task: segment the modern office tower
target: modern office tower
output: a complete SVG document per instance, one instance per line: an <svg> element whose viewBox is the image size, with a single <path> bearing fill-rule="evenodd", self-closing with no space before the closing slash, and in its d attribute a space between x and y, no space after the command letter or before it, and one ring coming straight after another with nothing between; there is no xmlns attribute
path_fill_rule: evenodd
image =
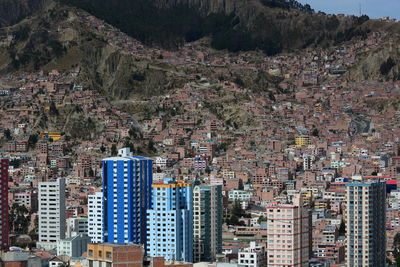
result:
<svg viewBox="0 0 400 267"><path fill-rule="evenodd" d="M153 257L163 257L168 261L176 261L193 262L193 194L192 185L184 182L176 181L171 178L166 178L163 182L152 185L153 191L152 190L153 208L147 211L147 255Z"/></svg>
<svg viewBox="0 0 400 267"><path fill-rule="evenodd" d="M121 149L118 157L107 158L102 161L103 191L104 196L103 221L104 241L112 243L124 243L145 244L146 240L146 210L151 207L152 160L142 157L137 156L133 157L128 149Z"/></svg>
<svg viewBox="0 0 400 267"><path fill-rule="evenodd" d="M308 266L310 251L310 235L311 231L310 224L310 215L308 209L304 206L303 201L300 195L295 195L290 202L284 203L272 203L266 207L267 221L268 226L267 231L267 236L268 242L267 251L268 259L267 266L293 266L297 267Z"/></svg>
<svg viewBox="0 0 400 267"><path fill-rule="evenodd" d="M346 216L346 238L347 242L346 261L346 266L368 266L381 267L385 266L386 260L385 220L386 220L386 183L376 180L374 181L367 181L353 182L346 184L347 201Z"/></svg>
<svg viewBox="0 0 400 267"><path fill-rule="evenodd" d="M91 239L92 244L93 243L100 243L104 242L103 225L103 193L101 192L97 192L93 195L89 195L88 198L88 234Z"/></svg>
<svg viewBox="0 0 400 267"><path fill-rule="evenodd" d="M39 194L39 208L38 213L39 241L36 245L40 248L51 249L56 248L58 239L65 239L66 223L65 191L65 178L59 178L55 181L49 182L40 182L38 186Z"/></svg>
<svg viewBox="0 0 400 267"><path fill-rule="evenodd" d="M222 226L223 222L222 215L222 185L203 185L201 186L195 186L193 190L193 214L194 212L193 221L194 226L193 231L194 235L193 239L194 255L194 262L212 262L216 260L216 255L222 253Z"/></svg>
<svg viewBox="0 0 400 267"><path fill-rule="evenodd" d="M0 197L1 201L0 208L0 249L3 250L7 250L9 246L9 210L8 204L9 206L8 199L8 182L9 178L8 173L8 163L9 163L7 159L0 159Z"/></svg>

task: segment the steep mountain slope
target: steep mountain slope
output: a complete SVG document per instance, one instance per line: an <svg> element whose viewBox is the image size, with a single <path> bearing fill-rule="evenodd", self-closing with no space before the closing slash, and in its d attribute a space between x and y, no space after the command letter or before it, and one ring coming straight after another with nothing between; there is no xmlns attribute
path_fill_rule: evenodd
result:
<svg viewBox="0 0 400 267"><path fill-rule="evenodd" d="M400 36L397 34L391 34L383 44L374 49L370 51L366 51L361 55L359 57L359 62L352 67L347 74L347 79L352 81L375 80L389 81L392 80L400 80L400 46L398 45L400 41Z"/></svg>
<svg viewBox="0 0 400 267"><path fill-rule="evenodd" d="M47 5L48 0L0 0L0 27L11 25L16 23L28 16L39 10Z"/></svg>
<svg viewBox="0 0 400 267"><path fill-rule="evenodd" d="M102 91L106 96L116 99L125 99L133 96L146 97L161 95L171 89L179 87L198 74L217 79L221 79L212 69L200 64L194 67L172 65L153 57L138 57L121 49L107 41L105 36L100 33L89 24L82 23L82 12L71 4L84 8L120 27L131 35L150 44L157 44L172 48L180 47L185 41L192 41L204 36L211 36L211 44L214 48L221 49L227 48L232 51L261 49L270 54L298 49L308 46L328 46L346 41L356 37L363 37L370 31L386 30L395 33L399 32L399 26L370 20L366 17L352 17L340 18L312 13L309 7L297 6L295 0L285 4L280 0L172 0L124 0L118 1L68 0L68 6L58 1L48 0L18 0L14 4L21 3L31 8L29 13L39 9L27 19L16 25L0 30L0 37L5 38L0 44L0 74L18 70L23 71L61 69L67 70L80 66L78 81L84 85ZM398 64L400 56L394 45L391 50L381 46L377 51L367 52L360 60L360 64L350 71L349 80L376 79L397 79L399 71ZM224 66L226 75L221 78L232 81L240 80L244 86L259 91L269 91L271 99L279 89L280 78L274 77L262 71L251 69L240 69ZM8 1L4 0L0 3L0 8L7 9Z"/></svg>
<svg viewBox="0 0 400 267"><path fill-rule="evenodd" d="M381 80L385 81L394 80L400 80L400 47L396 46L392 44L388 44L381 47L372 53L372 52L365 53L365 54L358 64L351 69L347 75L348 79L352 81L375 80Z"/></svg>
<svg viewBox="0 0 400 267"><path fill-rule="evenodd" d="M98 90L111 99L146 98L165 94L168 90L180 87L198 74L203 74L214 79L220 78L209 67L200 64L195 66L177 65L171 65L150 55L158 51L150 48L145 48L141 55L135 55L108 41L106 35L111 32L119 32L115 29L110 29L105 33L100 32L87 21L84 21L84 17L88 17L85 12L59 4L55 4L50 9L39 13L27 20L7 29L10 42L4 42L0 47L0 73L8 73L14 71L28 71L57 69L62 70L69 70L79 66L80 70L76 81L83 85ZM274 94L280 79L256 70L248 70L232 69L227 65L224 79L228 80L241 79L244 84L257 90L270 90ZM120 39L129 38L123 34L113 39Z"/></svg>
<svg viewBox="0 0 400 267"><path fill-rule="evenodd" d="M329 45L349 40L357 36L364 37L370 29L361 27L369 19L365 17L349 17L341 18L312 13L310 8L299 5L296 1L287 2L282 0L220 0L216 1L206 0L123 0L119 1L107 0L102 1L90 0L59 0L65 3L82 8L96 16L103 19L137 39L149 44L156 44L171 48L176 47L187 41L193 41L205 36L213 36L212 47L219 49L227 49L232 51L260 49L269 54L274 54L284 51L290 51L303 48L312 45Z"/></svg>
<svg viewBox="0 0 400 267"><path fill-rule="evenodd" d="M175 77L166 73L172 72L173 68L169 66L164 68L160 67L152 67L149 60L140 60L128 55L123 55L121 51L107 43L102 36L97 34L91 28L79 21L76 11L59 5L55 6L47 11L42 12L23 22L7 29L7 33L13 41L0 45L0 73L8 73L14 71L32 71L41 69L46 70L56 69L67 70L80 66L81 70L78 80L85 85L103 91L110 97L123 98L133 94L144 96L149 96L161 94L175 84ZM146 72L146 78L139 81L132 80L133 73Z"/></svg>

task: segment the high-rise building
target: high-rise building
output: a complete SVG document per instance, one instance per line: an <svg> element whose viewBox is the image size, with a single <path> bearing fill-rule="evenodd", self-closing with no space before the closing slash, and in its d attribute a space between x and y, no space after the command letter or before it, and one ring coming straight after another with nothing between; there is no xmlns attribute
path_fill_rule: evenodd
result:
<svg viewBox="0 0 400 267"><path fill-rule="evenodd" d="M146 210L151 207L152 165L153 161L147 158L137 156L133 157L129 151L120 150L120 156L116 157L107 158L102 161L103 193L104 194L103 201L103 219L104 241L112 243L124 243L145 244L146 240Z"/></svg>
<svg viewBox="0 0 400 267"><path fill-rule="evenodd" d="M310 224L310 215L308 209L304 207L301 195L294 195L291 202L283 203L279 203L275 202L266 207L267 225L267 238L268 242L267 251L268 259L267 266L292 266L297 267L308 266L310 254L310 235L311 231Z"/></svg>
<svg viewBox="0 0 400 267"><path fill-rule="evenodd" d="M153 190L152 192L153 208L147 211L147 255L153 257L163 257L168 261L178 261L193 262L193 194L192 185L184 182L176 181L171 178L166 178L163 182L152 185Z"/></svg>
<svg viewBox="0 0 400 267"><path fill-rule="evenodd" d="M59 178L55 181L49 182L40 182L38 186L39 196L38 224L39 230L39 241L36 245L40 248L51 249L56 248L58 239L65 239L66 223L65 191L65 178Z"/></svg>
<svg viewBox="0 0 400 267"><path fill-rule="evenodd" d="M93 195L89 195L88 198L88 235L91 239L92 244L93 243L100 243L104 242L103 225L103 193L101 192L97 192Z"/></svg>
<svg viewBox="0 0 400 267"><path fill-rule="evenodd" d="M222 213L222 185L202 185L200 186L195 186L193 190L193 205L194 209L193 224L193 231L194 235L193 239L194 255L194 262L198 262L203 261L208 262L212 262L216 260L216 255L222 252L222 226L223 222Z"/></svg>
<svg viewBox="0 0 400 267"><path fill-rule="evenodd" d="M346 216L346 238L347 242L346 261L346 266L372 266L381 267L385 266L386 260L386 244L385 231L386 209L386 183L377 180L375 181L367 181L353 182L346 184L347 201Z"/></svg>
<svg viewBox="0 0 400 267"><path fill-rule="evenodd" d="M9 178L8 173L8 163L9 163L7 159L0 159L0 197L1 201L0 208L0 249L7 250L9 246L9 217L8 204L9 206L8 199L8 182Z"/></svg>

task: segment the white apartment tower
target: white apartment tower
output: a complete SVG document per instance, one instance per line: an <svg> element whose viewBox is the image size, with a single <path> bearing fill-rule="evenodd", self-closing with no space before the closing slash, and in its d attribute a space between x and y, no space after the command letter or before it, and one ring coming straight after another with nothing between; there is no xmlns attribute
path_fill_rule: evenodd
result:
<svg viewBox="0 0 400 267"><path fill-rule="evenodd" d="M267 266L290 266L297 267L308 266L310 253L310 215L307 207L304 207L300 194L293 196L291 203L281 203L275 202L266 207L267 211L267 221L268 225L267 234L268 242L267 251L268 259Z"/></svg>
<svg viewBox="0 0 400 267"><path fill-rule="evenodd" d="M65 190L65 178L59 178L55 181L51 182L40 182L38 186L39 209L38 211L39 241L37 244L38 248L52 249L57 247L57 240L65 238L66 224Z"/></svg>
<svg viewBox="0 0 400 267"><path fill-rule="evenodd" d="M89 230L88 234L91 239L92 244L93 243L104 243L103 232L103 193L101 192L97 192L93 195L89 195L88 200L88 226Z"/></svg>

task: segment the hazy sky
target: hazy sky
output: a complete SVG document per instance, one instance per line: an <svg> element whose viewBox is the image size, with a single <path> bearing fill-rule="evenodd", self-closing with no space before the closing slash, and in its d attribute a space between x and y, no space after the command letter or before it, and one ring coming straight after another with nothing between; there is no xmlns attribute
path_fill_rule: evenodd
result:
<svg viewBox="0 0 400 267"><path fill-rule="evenodd" d="M306 4L310 4L312 8L316 11L322 11L326 13L336 13L352 14L359 15L359 4L361 4L361 8L362 14L366 14L372 18L378 18L384 16L389 16L400 20L400 0L297 0L301 3Z"/></svg>

